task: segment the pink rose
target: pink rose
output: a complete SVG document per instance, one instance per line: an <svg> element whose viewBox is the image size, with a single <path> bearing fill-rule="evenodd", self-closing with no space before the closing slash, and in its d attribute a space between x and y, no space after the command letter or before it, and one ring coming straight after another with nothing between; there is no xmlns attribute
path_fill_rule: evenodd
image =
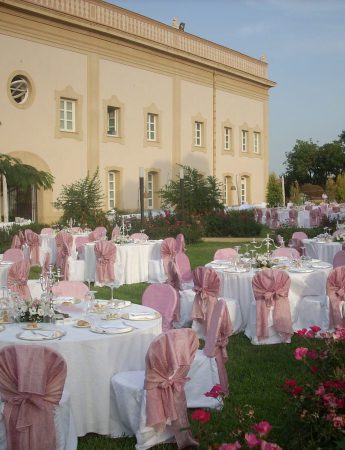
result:
<svg viewBox="0 0 345 450"><path fill-rule="evenodd" d="M319 370L319 368L317 366L313 365L311 366L310 367L310 371L312 374L316 374Z"/></svg>
<svg viewBox="0 0 345 450"><path fill-rule="evenodd" d="M216 398L220 395L225 394L225 393L221 385L220 384L216 384L218 385L213 386L211 390L210 391L205 393L204 395L207 397L211 397Z"/></svg>
<svg viewBox="0 0 345 450"><path fill-rule="evenodd" d="M261 441L254 433L246 433L245 435L245 439L246 443L249 448L253 448L256 446L260 445Z"/></svg>
<svg viewBox="0 0 345 450"><path fill-rule="evenodd" d="M239 442L237 441L234 443L226 444L222 444L219 448L219 450L236 450L241 448L241 446Z"/></svg>
<svg viewBox="0 0 345 450"><path fill-rule="evenodd" d="M255 424L253 425L253 429L258 432L260 436L264 436L268 434L272 428L272 427L269 422L265 421L262 421L257 424Z"/></svg>
<svg viewBox="0 0 345 450"><path fill-rule="evenodd" d="M211 417L211 416L210 412L208 412L202 409L197 409L192 413L191 418L198 421L202 423L205 423L209 421Z"/></svg>
<svg viewBox="0 0 345 450"><path fill-rule="evenodd" d="M296 386L297 382L295 379L286 379L284 383L287 386L292 387Z"/></svg>
<svg viewBox="0 0 345 450"><path fill-rule="evenodd" d="M302 329L297 331L296 330L296 334L300 336L304 336L307 332L307 329L305 328Z"/></svg>
<svg viewBox="0 0 345 450"><path fill-rule="evenodd" d="M318 326L312 325L314 326L310 326L310 329L315 333L316 333L322 329Z"/></svg>
<svg viewBox="0 0 345 450"><path fill-rule="evenodd" d="M333 416L332 422L334 427L339 429L343 429L345 426L345 421L344 416L335 416L334 418Z"/></svg>
<svg viewBox="0 0 345 450"><path fill-rule="evenodd" d="M299 395L303 392L304 388L302 387L296 386L296 388L295 386L293 390L292 388L291 395L295 397Z"/></svg>
<svg viewBox="0 0 345 450"><path fill-rule="evenodd" d="M318 352L315 350L308 350L307 355L306 353L307 358L314 360L318 358Z"/></svg>
<svg viewBox="0 0 345 450"><path fill-rule="evenodd" d="M263 440L261 442L260 449L263 450L282 450L282 448L276 444L275 443L271 443Z"/></svg>
<svg viewBox="0 0 345 450"><path fill-rule="evenodd" d="M298 347L300 348L295 349L294 355L296 360L302 360L306 355L308 351L308 348L302 347Z"/></svg>

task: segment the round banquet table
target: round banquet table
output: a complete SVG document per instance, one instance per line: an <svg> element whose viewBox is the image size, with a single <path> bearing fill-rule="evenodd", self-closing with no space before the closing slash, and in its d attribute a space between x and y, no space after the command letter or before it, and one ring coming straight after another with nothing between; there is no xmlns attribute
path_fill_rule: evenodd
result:
<svg viewBox="0 0 345 450"><path fill-rule="evenodd" d="M342 244L338 242L328 242L320 241L313 239L303 239L302 242L305 248L305 252L306 256L313 258L319 259L328 263L333 264L333 259L336 253L342 249Z"/></svg>
<svg viewBox="0 0 345 450"><path fill-rule="evenodd" d="M162 241L158 240L156 241L152 241L124 244L116 244L115 276L115 280L119 282L120 285L144 282L148 282L148 276L149 260L152 259L152 255L158 251L159 251ZM94 250L95 243L85 244L85 267L84 271L85 275L85 281L95 281L96 261Z"/></svg>
<svg viewBox="0 0 345 450"><path fill-rule="evenodd" d="M44 259L45 252L49 252L51 256L51 263L54 264L56 263L56 242L55 240L56 234L51 235L45 234L39 234L40 244L40 261L42 266ZM72 233L73 241L71 250L71 254L72 258L77 259L77 254L75 242L77 237L87 237L90 233Z"/></svg>
<svg viewBox="0 0 345 450"><path fill-rule="evenodd" d="M0 287L5 288L6 286L6 292L7 290L7 279L8 271L11 266L13 263L14 262L6 261L1 261L0 264ZM1 291L0 293L0 297L1 297L3 293Z"/></svg>
<svg viewBox="0 0 345 450"><path fill-rule="evenodd" d="M114 404L110 381L112 376L119 371L136 370L143 370L145 366L145 355L152 340L161 333L161 317L151 320L125 320L126 324L134 327L133 331L120 334L100 334L91 332L89 328L77 328L72 325L54 325L54 327L66 331L66 335L60 339L39 341L21 340L15 336L22 331L21 324L10 324L5 326L5 330L0 333L0 348L10 344L23 344L46 345L61 353L67 363L67 371L66 386L71 396L71 403L78 436L83 436L88 433L95 433L103 435L121 436L126 431L122 429ZM118 311L126 313L154 312L151 308L133 304ZM53 326L48 324L43 324L48 328ZM106 322L110 327L111 321L101 321Z"/></svg>
<svg viewBox="0 0 345 450"><path fill-rule="evenodd" d="M326 282L328 275L333 268L329 265L324 264L324 266L313 270L312 272L292 272L288 271L291 282L289 293L289 297L292 320L292 324L297 321L296 312L298 304L304 296L319 296L326 295ZM226 269L215 268L221 280L221 284L220 297L237 299L239 302L243 320L245 327L248 323L250 307L251 302L255 300L252 288L252 279L255 273L254 270L246 272L231 272L232 268ZM212 267L212 264L208 264L207 267Z"/></svg>

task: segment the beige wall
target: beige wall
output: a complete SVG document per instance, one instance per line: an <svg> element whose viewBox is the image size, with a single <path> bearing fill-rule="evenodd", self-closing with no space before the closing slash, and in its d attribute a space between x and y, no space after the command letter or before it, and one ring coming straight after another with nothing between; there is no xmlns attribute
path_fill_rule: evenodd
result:
<svg viewBox="0 0 345 450"><path fill-rule="evenodd" d="M138 207L138 181L139 167L156 174L157 189L176 176L178 163L189 165L208 175L213 173L221 182L226 174L235 178L244 174L250 177L250 201L257 202L264 201L268 167L268 89L275 84L261 78L255 79L255 60L245 61L249 71L238 76L239 69L224 68L218 63L212 68L209 60L204 64L191 55L189 62L179 57L180 51L174 56L173 51L165 52L152 40L146 48L138 44L139 38L123 40L107 34L109 27L101 34L87 22L77 29L71 17L58 16L66 21L58 24L48 16L55 12L45 8L42 18L29 12L6 10L6 5L0 5L0 53L2 57L2 69L0 73L0 88L4 106L1 110L1 133L0 152L20 155L23 161L52 172L55 177L54 192L39 195L39 220L49 221L57 218L58 212L50 206L60 192L61 187L85 176L88 170L92 173L98 166L107 208L107 171L114 170L118 173L117 204L119 208L134 210ZM77 115L78 129L76 133L60 133L58 125L58 101L61 96L75 98L78 104ZM21 73L29 78L33 86L32 96L27 104L19 107L8 98L8 83L13 73ZM244 126L261 133L261 155L255 156L250 152L244 157L240 151L240 129ZM120 106L121 134L117 139L106 137L106 105L113 102ZM145 121L147 111L159 114L159 140L155 143L146 142ZM233 130L233 153L225 154L223 150L223 123L230 123ZM202 148L194 147L194 120L205 122L204 141ZM241 54L236 54L233 60L240 65ZM159 199L155 198L155 207L159 207ZM8 0L15 5L18 0ZM237 204L237 194L232 201ZM262 69L258 60L258 70Z"/></svg>

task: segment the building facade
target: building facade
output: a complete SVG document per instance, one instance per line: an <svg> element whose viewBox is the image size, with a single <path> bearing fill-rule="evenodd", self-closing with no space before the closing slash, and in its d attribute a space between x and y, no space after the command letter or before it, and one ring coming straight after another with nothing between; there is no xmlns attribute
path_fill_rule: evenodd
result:
<svg viewBox="0 0 345 450"><path fill-rule="evenodd" d="M178 175L180 165L188 165L207 175L213 175L224 184L224 201L226 205L264 201L268 170L268 117L269 89L276 84L268 79L268 64L263 60L255 59L187 33L173 26L169 26L99 0L0 0L0 49L2 57L0 76L1 103L0 152L20 158L23 162L52 173L55 177L54 190L26 193L35 219L51 223L61 214L52 206L63 186L98 171L104 191L104 209L138 210L139 200L139 168L143 168L145 180L145 209L160 208L159 189Z"/></svg>

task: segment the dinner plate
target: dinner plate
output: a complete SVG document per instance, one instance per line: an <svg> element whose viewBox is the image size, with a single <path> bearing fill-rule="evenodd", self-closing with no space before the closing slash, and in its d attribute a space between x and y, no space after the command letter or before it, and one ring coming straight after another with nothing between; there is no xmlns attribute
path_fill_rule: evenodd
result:
<svg viewBox="0 0 345 450"><path fill-rule="evenodd" d="M40 323L36 324L36 326L32 326L32 324L28 323L29 324L25 324L21 326L22 329L27 330L41 330L42 328L42 324Z"/></svg>
<svg viewBox="0 0 345 450"><path fill-rule="evenodd" d="M224 272L233 273L245 273L250 271L248 269L240 268L226 268L225 267Z"/></svg>
<svg viewBox="0 0 345 450"><path fill-rule="evenodd" d="M290 268L288 271L292 273L309 273L314 272L314 269L312 268Z"/></svg>
<svg viewBox="0 0 345 450"><path fill-rule="evenodd" d="M31 334L28 329L25 331L17 334L16 336L18 339L25 340L34 341L53 340L62 338L66 333L65 331L61 330L54 330L46 331L40 330L42 331L31 330Z"/></svg>
<svg viewBox="0 0 345 450"><path fill-rule="evenodd" d="M90 322L86 322L88 323L83 325L78 325L78 321L72 325L77 328L89 328L91 327L91 323Z"/></svg>
<svg viewBox="0 0 345 450"><path fill-rule="evenodd" d="M119 299L109 300L109 308L114 309L122 309L127 307L131 305L132 303L131 301L123 300Z"/></svg>
<svg viewBox="0 0 345 450"><path fill-rule="evenodd" d="M157 312L153 313L130 313L124 314L123 313L122 318L128 320L138 321L155 320L161 317L161 315Z"/></svg>
<svg viewBox="0 0 345 450"><path fill-rule="evenodd" d="M320 262L318 263L312 263L312 268L319 269L325 268L329 268L332 267L332 264L324 262Z"/></svg>
<svg viewBox="0 0 345 450"><path fill-rule="evenodd" d="M116 313L117 314L113 314L109 313L102 317L102 320L114 320L121 319L122 317L122 316Z"/></svg>
<svg viewBox="0 0 345 450"><path fill-rule="evenodd" d="M90 331L95 333L102 334L112 335L115 334L121 334L130 332L134 330L134 327L124 325L120 327L113 326L105 327L107 326L92 327L91 326Z"/></svg>

